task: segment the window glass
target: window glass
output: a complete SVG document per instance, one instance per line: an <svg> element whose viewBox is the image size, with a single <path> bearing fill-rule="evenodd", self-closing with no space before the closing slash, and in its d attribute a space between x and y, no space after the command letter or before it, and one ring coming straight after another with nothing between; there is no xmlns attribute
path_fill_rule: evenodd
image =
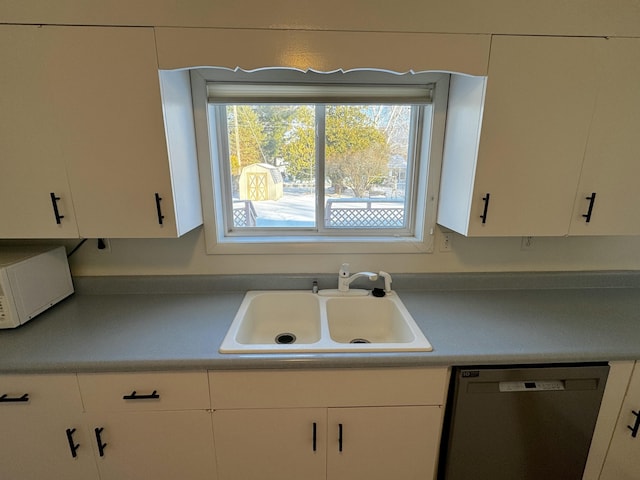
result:
<svg viewBox="0 0 640 480"><path fill-rule="evenodd" d="M230 197L222 200L231 204L231 214L227 218L226 231L253 231L267 229L309 229L314 231L390 229L410 232L408 214L412 191L410 179L415 129L412 112L419 107L399 104L390 105L372 104L357 105L345 104L228 104L216 106L224 125L224 146L221 153L227 171Z"/></svg>
<svg viewBox="0 0 640 480"><path fill-rule="evenodd" d="M407 191L407 169L411 160L409 147L411 139L411 105L331 105L326 110L325 165L325 211L324 224L326 228L407 229L406 211Z"/></svg>
<svg viewBox="0 0 640 480"><path fill-rule="evenodd" d="M278 228L316 227L316 200L315 120L314 105L278 105L264 104L259 105L228 105L224 107L226 115L228 154L224 156L227 160L230 177L233 206L233 229L261 227Z"/></svg>

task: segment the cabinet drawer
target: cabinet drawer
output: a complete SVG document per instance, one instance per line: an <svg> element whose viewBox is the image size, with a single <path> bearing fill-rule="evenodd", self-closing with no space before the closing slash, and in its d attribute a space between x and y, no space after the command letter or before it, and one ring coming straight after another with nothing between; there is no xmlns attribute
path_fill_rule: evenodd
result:
<svg viewBox="0 0 640 480"><path fill-rule="evenodd" d="M388 369L337 369L278 371L209 371L212 405L213 409L236 408L318 407L351 406L437 405L444 404L448 380L448 368L390 368Z"/></svg>
<svg viewBox="0 0 640 480"><path fill-rule="evenodd" d="M148 411L171 410L192 410L209 409L210 405L209 396L208 381L206 372L194 372L174 373L155 372L151 373L124 373L82 374L78 375L78 379L83 402L87 412L96 411Z"/></svg>
<svg viewBox="0 0 640 480"><path fill-rule="evenodd" d="M0 414L19 411L40 412L54 411L62 413L69 412L82 412L82 404L76 376L72 374L52 375L0 375Z"/></svg>

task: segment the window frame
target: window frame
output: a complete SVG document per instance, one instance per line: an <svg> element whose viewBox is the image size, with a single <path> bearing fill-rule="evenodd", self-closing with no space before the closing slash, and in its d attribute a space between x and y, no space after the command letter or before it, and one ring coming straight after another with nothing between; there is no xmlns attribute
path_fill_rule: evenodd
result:
<svg viewBox="0 0 640 480"><path fill-rule="evenodd" d="M408 206L412 231L408 232L395 229L364 229L344 231L333 229L326 230L320 225L313 228L318 233L309 234L307 230L262 229L258 232L226 233L224 224L225 206L215 197L215 192L223 192L229 187L223 183L221 166L223 162L221 148L212 148L211 138L220 138L222 124L209 114L210 107L206 88L207 82L219 80L221 70L224 78L233 78L233 71L227 69L208 68L191 70L191 75L194 115L199 162L204 224L205 247L208 254L270 254L363 253L427 253L433 251L439 181L443 150L449 80L449 74L431 72L422 74L425 82L435 85L431 107L433 111L428 125L424 114L418 128L417 138L412 148L418 148L412 168L418 171L413 177L413 202ZM269 76L273 74L273 69L266 69ZM367 72L362 70L362 75L366 76Z"/></svg>

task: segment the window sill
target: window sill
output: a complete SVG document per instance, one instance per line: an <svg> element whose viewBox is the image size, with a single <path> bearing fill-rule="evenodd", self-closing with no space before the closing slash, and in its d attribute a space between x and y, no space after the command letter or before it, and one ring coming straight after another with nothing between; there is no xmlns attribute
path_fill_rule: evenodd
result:
<svg viewBox="0 0 640 480"><path fill-rule="evenodd" d="M431 235L424 240L413 237L390 238L386 237L322 237L318 236L310 237L299 236L275 237L248 237L227 239L214 243L206 242L206 249L208 254L347 254L370 254L379 253L398 254L433 253L433 236Z"/></svg>

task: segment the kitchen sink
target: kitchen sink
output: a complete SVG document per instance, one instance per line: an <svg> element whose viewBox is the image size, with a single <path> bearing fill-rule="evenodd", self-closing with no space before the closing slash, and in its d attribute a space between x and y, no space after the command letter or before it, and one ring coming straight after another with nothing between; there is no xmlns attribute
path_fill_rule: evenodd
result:
<svg viewBox="0 0 640 480"><path fill-rule="evenodd" d="M238 313L242 318L235 339L241 344L255 345L270 344L310 344L319 341L321 337L320 306L312 294L305 292L249 292Z"/></svg>
<svg viewBox="0 0 640 480"><path fill-rule="evenodd" d="M277 353L431 351L432 347L395 292L390 292L380 298L371 295L359 296L320 295L305 291L251 291L246 294L220 347L220 353Z"/></svg>
<svg viewBox="0 0 640 480"><path fill-rule="evenodd" d="M332 340L341 343L387 343L408 344L414 340L415 336L406 319L409 315L406 310L402 310L397 296L381 298L369 297L331 298L326 301L326 311L329 330Z"/></svg>

